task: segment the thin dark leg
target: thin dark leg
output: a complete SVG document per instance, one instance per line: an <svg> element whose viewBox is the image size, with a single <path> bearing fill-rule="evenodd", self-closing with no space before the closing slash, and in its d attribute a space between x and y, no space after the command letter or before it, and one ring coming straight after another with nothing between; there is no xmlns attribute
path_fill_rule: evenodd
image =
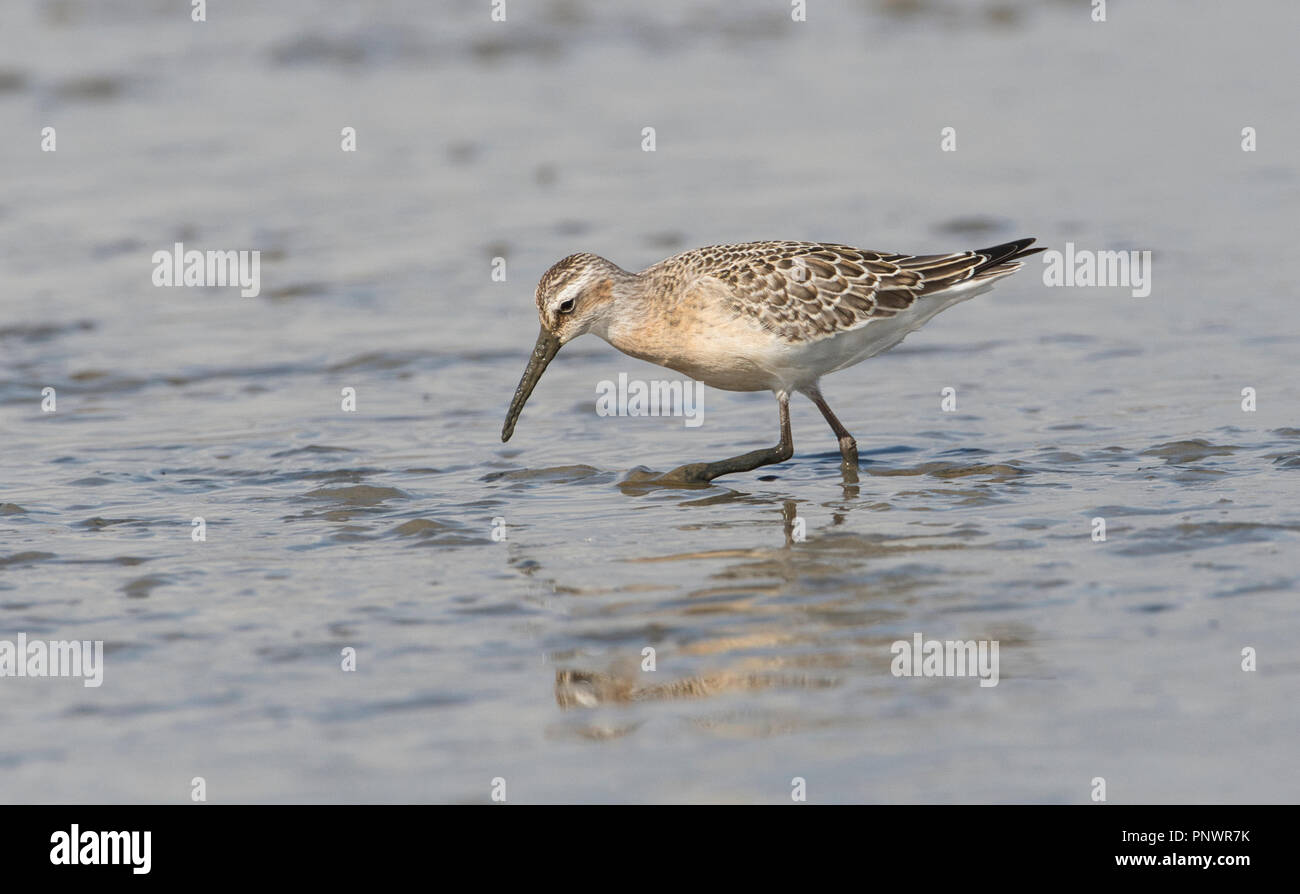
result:
<svg viewBox="0 0 1300 894"><path fill-rule="evenodd" d="M777 446L761 449L719 461L706 463L693 463L681 466L665 474L659 481L707 482L722 475L746 472L765 465L780 463L789 460L793 454L793 446L788 405L789 393L777 393L780 419L781 439Z"/></svg>
<svg viewBox="0 0 1300 894"><path fill-rule="evenodd" d="M816 404L838 439L843 462L847 466L857 468L859 464L856 441L834 414L820 392L819 388L814 385L803 392Z"/></svg>

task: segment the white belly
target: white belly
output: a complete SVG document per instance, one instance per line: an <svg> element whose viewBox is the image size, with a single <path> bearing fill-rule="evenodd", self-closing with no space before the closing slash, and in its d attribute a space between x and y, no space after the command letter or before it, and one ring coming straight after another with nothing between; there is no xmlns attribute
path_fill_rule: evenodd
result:
<svg viewBox="0 0 1300 894"><path fill-rule="evenodd" d="M789 345L773 371L785 384L786 390L795 390L815 383L820 376L849 367L892 348L944 309L992 289L992 282L977 282L962 285L947 291L925 296L892 318L874 320L863 326L818 341Z"/></svg>

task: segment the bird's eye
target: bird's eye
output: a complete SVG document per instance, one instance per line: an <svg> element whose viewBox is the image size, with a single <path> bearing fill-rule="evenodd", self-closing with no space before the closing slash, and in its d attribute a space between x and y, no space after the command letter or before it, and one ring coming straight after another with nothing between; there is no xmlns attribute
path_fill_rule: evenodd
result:
<svg viewBox="0 0 1300 894"><path fill-rule="evenodd" d="M572 313L575 306L575 299L571 298L565 300L559 305L558 310L560 313L565 314Z"/></svg>

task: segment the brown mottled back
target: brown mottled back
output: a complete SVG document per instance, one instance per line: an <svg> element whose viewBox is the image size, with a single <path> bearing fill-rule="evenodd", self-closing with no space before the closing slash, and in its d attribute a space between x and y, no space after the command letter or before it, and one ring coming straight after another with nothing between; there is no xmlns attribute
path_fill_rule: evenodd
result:
<svg viewBox="0 0 1300 894"><path fill-rule="evenodd" d="M792 343L817 340L890 317L910 307L919 297L950 288L967 280L1000 276L1018 269L1017 259L1040 249L1023 251L1032 240L1022 240L990 248L942 255L917 256L865 250L843 245L803 242L757 242L704 247L680 254L644 271L664 285L677 286L690 277L711 276L730 286L731 308L738 314L750 317L782 339Z"/></svg>

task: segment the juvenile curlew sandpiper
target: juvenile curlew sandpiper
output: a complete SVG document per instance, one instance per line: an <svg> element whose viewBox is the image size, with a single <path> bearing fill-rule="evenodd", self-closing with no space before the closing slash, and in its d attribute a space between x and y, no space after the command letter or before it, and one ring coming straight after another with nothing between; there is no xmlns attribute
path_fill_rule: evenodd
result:
<svg viewBox="0 0 1300 894"><path fill-rule="evenodd" d="M780 444L715 462L686 464L662 476L664 481L705 482L718 477L788 460L793 454L788 405L790 393L801 392L813 401L837 436L845 470L857 473L856 441L830 409L819 389L819 378L888 350L945 308L989 290L996 281L1019 270L1022 259L1044 249L1026 238L983 249L938 255L910 255L864 250L842 245L799 242L759 242L706 247L685 252L633 274L601 257L584 252L564 258L543 274L535 294L542 330L514 395L502 431L502 441L509 441L523 407L547 366L564 344L585 333L594 333L624 353L684 373L715 388L738 391L773 390L779 404Z"/></svg>

